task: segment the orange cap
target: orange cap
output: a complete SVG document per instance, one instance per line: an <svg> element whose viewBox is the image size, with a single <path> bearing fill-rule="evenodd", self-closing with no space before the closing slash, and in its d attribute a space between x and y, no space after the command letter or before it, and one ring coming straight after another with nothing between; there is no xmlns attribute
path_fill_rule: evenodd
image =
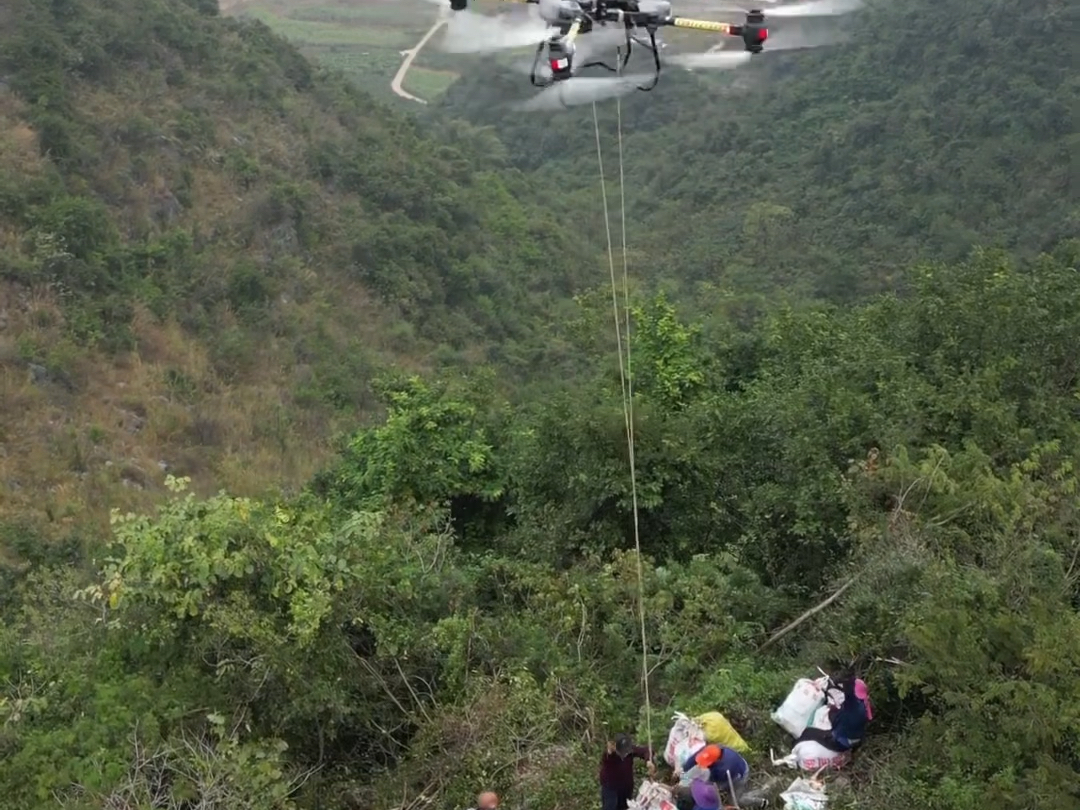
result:
<svg viewBox="0 0 1080 810"><path fill-rule="evenodd" d="M697 765L703 768L709 768L722 757L720 749L717 745L708 745L698 753L695 760Z"/></svg>

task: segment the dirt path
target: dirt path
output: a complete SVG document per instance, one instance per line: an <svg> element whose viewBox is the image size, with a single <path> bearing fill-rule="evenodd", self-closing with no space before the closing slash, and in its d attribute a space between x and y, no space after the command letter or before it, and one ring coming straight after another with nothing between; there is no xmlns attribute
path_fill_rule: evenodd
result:
<svg viewBox="0 0 1080 810"><path fill-rule="evenodd" d="M427 101L416 96L403 89L402 84L416 57L427 43L448 20L448 8L440 8L438 17L432 26L417 44L411 49L399 52L404 59L391 82L391 88L395 94L405 99L427 105ZM218 0L220 12L224 14L237 10L250 0Z"/></svg>
<svg viewBox="0 0 1080 810"><path fill-rule="evenodd" d="M405 58L391 82L391 88L395 94L403 98L423 104L427 104L427 101L411 94L402 88L402 84L415 58L427 43L434 35L447 21L447 16L444 9L440 9L439 17L420 41L412 49L400 52Z"/></svg>

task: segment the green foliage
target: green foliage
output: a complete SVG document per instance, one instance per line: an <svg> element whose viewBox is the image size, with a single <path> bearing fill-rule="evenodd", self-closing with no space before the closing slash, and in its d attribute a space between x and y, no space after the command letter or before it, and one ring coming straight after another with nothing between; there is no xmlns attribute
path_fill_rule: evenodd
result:
<svg viewBox="0 0 1080 810"><path fill-rule="evenodd" d="M146 517L114 514L116 541L129 552L127 557L110 562L105 566L106 593L101 594L115 610L126 601L154 605L179 622L200 615L214 599L232 591L235 583L257 579L266 590L266 595L290 619L281 636L301 648L313 641L326 617L332 593L353 586L355 575L346 552L354 545L349 535L324 535L318 531L318 515L305 515L304 531L281 532L295 517L283 507L271 509L244 499L222 498L198 504L190 493L151 524ZM182 488L186 482L169 477L166 484L175 489Z"/></svg>
<svg viewBox="0 0 1080 810"><path fill-rule="evenodd" d="M0 168L0 212L22 244L4 270L23 283L51 282L65 293L65 324L79 342L113 351L131 348L130 320L142 304L161 318L178 317L192 334L213 341L232 311L256 344L269 339L276 315L287 310L294 289L318 275L323 310L300 327L313 334L312 320L329 320L354 333L356 314L333 298L336 286L373 292L387 311L380 324L407 319L430 349L445 343L455 351L513 340L541 354L554 291L567 292L590 248L579 244L555 218L539 210L544 195L500 167L493 151L475 152L473 128L461 124L426 133L415 122L380 105L338 75L318 70L261 22L218 19L214 3L117 0L80 0L55 6L18 0L0 34L0 64L15 95L7 119L30 127L49 171L21 174L18 165ZM531 362L512 351L502 358L520 374ZM232 382L252 369L230 362ZM147 82L160 89L151 103L143 91ZM545 258L556 253L565 259L555 267Z"/></svg>
<svg viewBox="0 0 1080 810"><path fill-rule="evenodd" d="M1080 325L1076 243L1029 258L1075 224L1062 183L1063 110L1075 88L1061 65L1009 58L1061 43L1065 8L1043 1L1018 28L1014 0L995 2L947 44L895 23L920 8L873 7L851 47L836 54L780 55L758 103L717 117L721 102L700 103L705 78L671 76L662 95L627 100L627 154L669 135L689 152L630 166L631 207L649 219L630 255L648 277L620 303L631 314L632 457L606 291L580 233L602 233L583 156L591 134L571 113L550 120L562 135L538 149L517 120L493 130L435 117L418 123L383 109L340 77L317 70L257 21L222 20L202 1L69 0L45 4L21 1L0 12L0 65L14 93L0 99L17 157L0 162L4 279L59 294L63 338L15 335L10 358L59 376L77 367L73 347L130 348L136 311L176 319L205 340L206 377L178 364L168 336L144 329L170 359L155 371L178 408L199 401L202 386L229 385L291 354L291 404L348 413L377 396L386 413L344 439L337 459L298 496L198 495L176 476L155 512L115 512L109 536L48 542L37 525L0 523L0 806L335 808L466 806L481 787L499 790L508 806L575 807L595 789L595 758L615 728L663 744L668 711L724 711L754 746L753 769L789 742L768 716L797 677L852 667L869 681L877 715L843 801L869 807L1073 806L1080 753L1077 365ZM411 369L379 376L381 339L449 365L493 365L531 381L508 398L493 371L426 376ZM256 431L283 456L304 414L271 400ZM85 472L105 429L67 429L70 464ZM805 294L850 300L896 280L901 291L852 305L811 305ZM845 583L845 593L787 634L771 635ZM1021 256L967 247L987 235ZM495 81L458 109L490 107ZM544 194L558 187L574 231ZM915 255L949 260L897 268ZM192 424L199 442L219 425ZM340 16L318 17L328 37Z"/></svg>
<svg viewBox="0 0 1080 810"><path fill-rule="evenodd" d="M339 469L325 480L323 492L339 505L348 508L376 506L400 500L414 500L422 503L439 502L468 495L490 502L498 500L503 493L503 476L499 470L479 403L483 402L483 389L475 389L458 398L458 393L443 384L430 385L418 377L385 380L378 387L378 392L387 409L385 423L379 427L360 431L347 442Z"/></svg>
<svg viewBox="0 0 1080 810"><path fill-rule="evenodd" d="M854 524L864 544L859 565L862 579L850 600L850 610L822 634L824 655L902 662L892 673L873 665L889 684L889 701L907 714L905 733L894 740L890 754L906 761L907 772L891 771L877 789L883 801L916 803L927 807L976 808L988 801L1021 803L1036 794L1042 807L1066 807L1073 801L1072 766L1075 756L1077 693L1073 682L1063 674L1075 661L1076 584L1072 502L1076 487L1072 459L1062 456L1060 443L1051 442L1005 470L994 470L988 457L972 445L955 454L938 447L914 457L901 450L878 469L868 470L862 487L900 492L886 526L876 517Z"/></svg>
<svg viewBox="0 0 1080 810"><path fill-rule="evenodd" d="M744 292L850 301L896 287L898 272L919 260L959 261L976 245L994 245L1030 257L1064 239L1078 237L1077 196L1070 180L1076 146L1070 111L1080 87L1063 60L1030 58L1031 53L1068 53L1077 21L1075 6L1062 0L976 2L972 0L870 2L850 17L804 20L796 30L779 20L774 40L833 41L827 47L776 51L734 73L664 71L656 93L634 93L622 100L628 218L637 276L668 282L690 300L699 281L724 282ZM589 106L522 116L506 104L536 92L510 68L494 74L488 63L471 65L440 102L438 112L493 126L516 165L541 177L559 173L563 196L578 191L584 220L597 211L595 147ZM946 37L925 36L909 23L912 19L973 20ZM608 165L614 160L616 112L606 103L600 118Z"/></svg>
<svg viewBox="0 0 1080 810"><path fill-rule="evenodd" d="M1044 359L1070 357L1078 290L1066 250L1019 268L992 254L913 272L922 296L879 299L859 308L781 309L745 335L681 318L663 298L637 305L633 338L644 373L635 409L641 522L635 535L626 482L625 429L613 367L602 358L588 396L505 407L479 378L460 385L403 375L379 386L388 410L382 423L354 434L338 463L298 498L274 501L178 492L154 517L116 516L113 550L79 600L70 599L76 576L44 568L17 587L3 653L3 749L11 755L3 793L28 801L60 791L77 797L146 795L131 735L179 774L169 797L194 796L215 774L230 773L239 804L379 806L430 793L461 807L482 787L494 787L508 802L539 795L555 806L580 798L599 740L621 727L664 743L666 711L723 711L756 749L751 762L788 743L768 717L796 677L853 668L869 680L877 712L851 801L969 810L986 798L1015 805L1036 794L1048 807L1069 806L1078 723L1075 467L1080 448L1070 415L1075 392ZM852 579L841 599L763 652L760 643L814 600ZM646 715L639 674L647 668L652 705ZM577 333L589 334L587 306Z"/></svg>
<svg viewBox="0 0 1080 810"><path fill-rule="evenodd" d="M704 359L697 343L700 327L689 327L677 321L674 308L661 293L648 312L640 308L633 313L641 333L639 340L630 342L633 348L638 349L636 372L631 375L638 390L666 410L678 410L705 384Z"/></svg>

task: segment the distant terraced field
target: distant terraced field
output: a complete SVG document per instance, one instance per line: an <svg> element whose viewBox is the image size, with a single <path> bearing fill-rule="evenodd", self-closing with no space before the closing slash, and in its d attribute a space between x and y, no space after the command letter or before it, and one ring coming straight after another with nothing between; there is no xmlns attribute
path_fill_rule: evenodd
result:
<svg viewBox="0 0 1080 810"><path fill-rule="evenodd" d="M294 42L303 53L317 62L339 69L377 96L396 98L391 93L390 82L403 59L402 52L414 47L438 18L437 6L425 0L232 0L221 0L221 11L229 15L259 19L276 32ZM427 100L436 99L457 77L460 60L438 51L431 42L414 60L403 83L403 89Z"/></svg>

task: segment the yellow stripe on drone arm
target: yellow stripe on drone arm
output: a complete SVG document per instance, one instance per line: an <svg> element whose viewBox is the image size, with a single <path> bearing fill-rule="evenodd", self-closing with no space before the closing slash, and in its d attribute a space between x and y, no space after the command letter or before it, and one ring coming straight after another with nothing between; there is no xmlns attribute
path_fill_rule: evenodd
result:
<svg viewBox="0 0 1080 810"><path fill-rule="evenodd" d="M731 34L732 25L710 21L674 17L671 24L675 27L693 29L713 32L725 34Z"/></svg>
<svg viewBox="0 0 1080 810"><path fill-rule="evenodd" d="M579 19L574 21L565 36L566 45L572 44L580 32L581 24L581 20Z"/></svg>

